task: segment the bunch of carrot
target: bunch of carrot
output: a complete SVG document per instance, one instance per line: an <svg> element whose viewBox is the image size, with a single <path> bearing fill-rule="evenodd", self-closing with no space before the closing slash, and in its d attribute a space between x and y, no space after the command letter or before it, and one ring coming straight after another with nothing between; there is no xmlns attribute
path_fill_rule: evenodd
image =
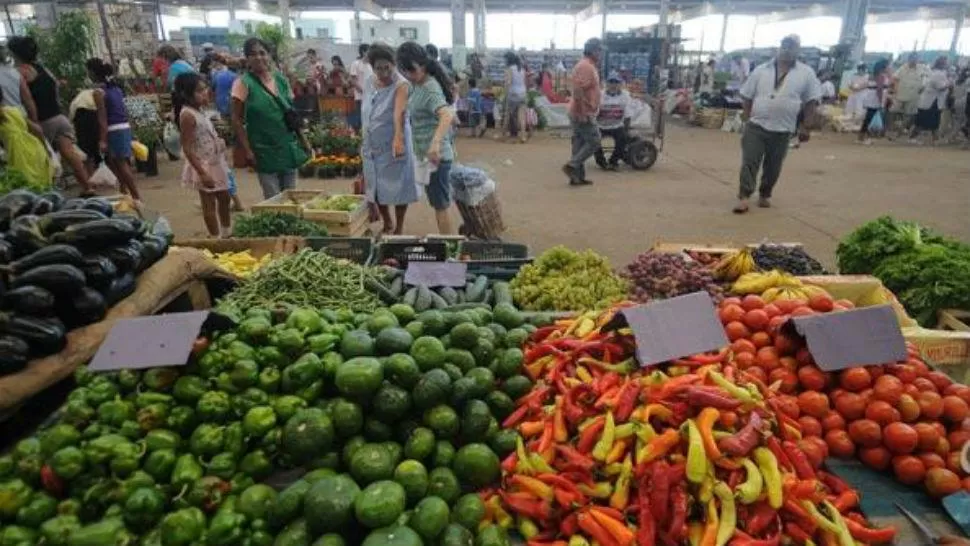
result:
<svg viewBox="0 0 970 546"><path fill-rule="evenodd" d="M499 489L485 493L490 517L511 524L514 517L529 546L642 546L685 544L708 546L769 546L784 543L853 546L890 542L896 530L871 528L858 510L859 495L840 479L816 467L796 443L800 431L773 410L774 390L758 381L746 380L732 363L729 350L697 355L642 370L634 361L635 341L628 328L608 329L617 308L601 313L590 313L537 330L526 343L524 367L537 386L516 402L516 409L501 425L520 432L517 449L502 461L503 481Z"/></svg>

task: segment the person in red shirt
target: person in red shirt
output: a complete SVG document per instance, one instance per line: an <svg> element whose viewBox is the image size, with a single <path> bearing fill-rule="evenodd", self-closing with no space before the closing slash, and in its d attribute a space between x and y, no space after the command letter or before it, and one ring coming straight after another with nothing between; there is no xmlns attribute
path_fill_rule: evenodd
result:
<svg viewBox="0 0 970 546"><path fill-rule="evenodd" d="M156 86L164 86L167 81L168 76L169 64L168 60L157 53L152 62L152 75L155 81Z"/></svg>
<svg viewBox="0 0 970 546"><path fill-rule="evenodd" d="M569 179L569 184L575 186L593 184L586 178L584 163L599 149L601 136L596 121L601 95L598 67L603 48L601 39L592 38L584 44L583 58L573 68L571 76L571 99L568 110L573 132L572 141L572 153L570 161L561 168Z"/></svg>

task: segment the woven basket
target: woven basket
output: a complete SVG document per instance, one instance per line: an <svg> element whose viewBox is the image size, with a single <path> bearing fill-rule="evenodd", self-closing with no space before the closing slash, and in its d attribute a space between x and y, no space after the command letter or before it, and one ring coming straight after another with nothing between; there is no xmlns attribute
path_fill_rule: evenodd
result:
<svg viewBox="0 0 970 546"><path fill-rule="evenodd" d="M464 222L460 233L468 237L489 240L498 240L506 228L501 213L501 206L494 192L474 206L472 206L457 201L457 206Z"/></svg>
<svg viewBox="0 0 970 546"><path fill-rule="evenodd" d="M724 108L698 108L694 113L691 119L693 124L709 129L718 129L723 125L726 113Z"/></svg>

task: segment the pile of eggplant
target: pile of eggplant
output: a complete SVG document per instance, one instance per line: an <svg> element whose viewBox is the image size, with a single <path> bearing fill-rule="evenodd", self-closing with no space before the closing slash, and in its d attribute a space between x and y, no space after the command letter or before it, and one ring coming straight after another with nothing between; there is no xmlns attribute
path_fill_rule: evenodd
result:
<svg viewBox="0 0 970 546"><path fill-rule="evenodd" d="M162 236L150 234L148 225L134 216L116 214L110 202L103 198L65 198L57 192L37 194L24 190L17 190L0 197L0 376L23 369L29 360L59 352L64 348L66 331L102 320L110 307L133 292L138 274L164 256L168 249L168 240Z"/></svg>

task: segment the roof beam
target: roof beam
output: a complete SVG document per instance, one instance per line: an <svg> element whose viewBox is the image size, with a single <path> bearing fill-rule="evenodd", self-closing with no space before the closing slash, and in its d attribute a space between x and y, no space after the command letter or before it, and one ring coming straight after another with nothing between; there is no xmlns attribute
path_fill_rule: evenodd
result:
<svg viewBox="0 0 970 546"><path fill-rule="evenodd" d="M585 21L601 14L604 10L604 4L605 0L593 0L588 6L575 14L575 18L577 22Z"/></svg>
<svg viewBox="0 0 970 546"><path fill-rule="evenodd" d="M906 11L890 12L878 14L869 14L866 20L866 24L892 23L899 22L908 22L920 20L955 19L958 15L961 8L958 4L951 7L921 8L910 11Z"/></svg>
<svg viewBox="0 0 970 546"><path fill-rule="evenodd" d="M383 20L389 20L389 14L388 10L373 0L354 0L354 10L357 11L368 13Z"/></svg>
<svg viewBox="0 0 970 546"><path fill-rule="evenodd" d="M833 16L838 17L842 16L842 12L839 6L816 4L808 7L775 12L756 16L756 23L760 25L802 19Z"/></svg>

